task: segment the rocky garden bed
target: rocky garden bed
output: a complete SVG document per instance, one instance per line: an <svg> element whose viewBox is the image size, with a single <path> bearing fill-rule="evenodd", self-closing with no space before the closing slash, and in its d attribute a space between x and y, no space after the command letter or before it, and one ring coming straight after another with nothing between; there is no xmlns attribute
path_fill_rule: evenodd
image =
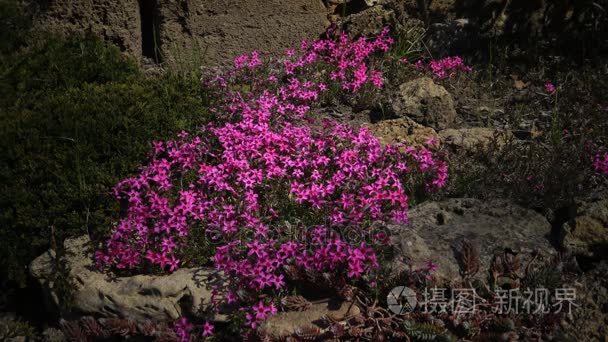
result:
<svg viewBox="0 0 608 342"><path fill-rule="evenodd" d="M350 1L287 1L280 10L247 1L229 6L220 1L179 5L161 1L147 9L138 3L82 5L55 4L1 5L8 26L15 32L3 47L1 111L8 113L3 123L5 194L2 198L2 266L7 276L1 310L0 339L61 341L124 340L192 341L197 340L357 340L361 341L492 340L604 340L608 335L606 260L608 253L608 161L605 39L606 17L601 3L551 5L540 3L521 13L516 0L474 6L456 1ZM180 51L193 55L196 36L210 49L205 58L180 60ZM154 27L162 44L150 51L147 10L160 24ZM64 34L81 29L87 12L94 22L86 36ZM577 41L595 45L577 55L563 44ZM14 14L29 8L37 10L31 17ZM213 67L190 69L193 62ZM537 49L523 57L519 49Z"/></svg>

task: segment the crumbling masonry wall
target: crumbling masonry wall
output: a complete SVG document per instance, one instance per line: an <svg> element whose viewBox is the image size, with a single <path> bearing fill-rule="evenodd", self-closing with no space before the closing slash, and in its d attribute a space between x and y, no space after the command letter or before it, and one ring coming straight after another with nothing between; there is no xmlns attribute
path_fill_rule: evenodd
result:
<svg viewBox="0 0 608 342"><path fill-rule="evenodd" d="M119 47L122 51L141 60L145 58L158 62L178 62L195 58L202 64L209 65L225 64L238 54L253 50L258 50L271 53L278 53L304 39L313 39L323 33L328 26L327 11L321 0L50 0L38 2L40 9L36 25L59 32L93 32Z"/></svg>

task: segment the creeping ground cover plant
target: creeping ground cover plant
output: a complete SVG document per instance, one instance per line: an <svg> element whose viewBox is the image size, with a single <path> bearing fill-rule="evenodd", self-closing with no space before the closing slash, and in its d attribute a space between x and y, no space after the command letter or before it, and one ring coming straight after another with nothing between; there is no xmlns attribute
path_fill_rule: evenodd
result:
<svg viewBox="0 0 608 342"><path fill-rule="evenodd" d="M278 311L272 295L285 290L289 285L288 269L296 268L308 272L328 272L352 281L372 281L379 268L378 249L387 243L387 239L376 232L376 222L407 222L408 194L442 188L447 180L447 164L430 149L396 145L383 146L370 132L327 119L314 119L309 114L324 93L337 88L348 95L384 86L381 73L373 67L370 57L388 50L393 40L386 31L373 39L349 40L345 35L302 43L298 50L288 50L284 59L265 63L257 52L237 57L231 70L205 81L215 94L214 110L217 120L195 132L183 132L173 140L154 142L149 161L138 174L122 181L114 189L116 197L127 205L126 215L115 227L102 248L95 253L99 267L137 271L151 270L171 272L182 266L191 266L183 259L193 233L202 233L211 242L213 266L223 274L227 282L220 288L215 288L215 305L227 303L239 306L248 327L256 328L260 322Z"/></svg>

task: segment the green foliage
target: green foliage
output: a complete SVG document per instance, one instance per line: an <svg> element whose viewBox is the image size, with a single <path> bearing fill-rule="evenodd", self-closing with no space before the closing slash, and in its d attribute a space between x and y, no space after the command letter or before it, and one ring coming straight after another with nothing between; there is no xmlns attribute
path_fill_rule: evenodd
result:
<svg viewBox="0 0 608 342"><path fill-rule="evenodd" d="M34 327L33 327L27 322L7 317L0 319L0 340L4 341L12 339L21 337L32 338L36 337L36 332Z"/></svg>
<svg viewBox="0 0 608 342"><path fill-rule="evenodd" d="M493 321L492 326L494 332L503 333L513 331L515 330L515 323L510 318L506 317L498 317Z"/></svg>
<svg viewBox="0 0 608 342"><path fill-rule="evenodd" d="M205 95L195 75L175 75L166 73L161 76L151 77L144 75L135 63L94 37L71 36L64 39L54 36L48 36L9 56L0 63L0 144L2 150L0 154L0 261L3 273L11 280L24 283L27 264L39 253L49 246L51 226L55 229L58 242L68 236L86 233L93 235L107 228L118 211L118 204L110 195L111 187L121 179L135 172L150 150L150 141L171 137L181 130L190 130L202 124L208 116L205 107Z"/></svg>
<svg viewBox="0 0 608 342"><path fill-rule="evenodd" d="M24 44L27 35L32 22L32 13L21 1L11 0L0 0L0 55L11 52Z"/></svg>
<svg viewBox="0 0 608 342"><path fill-rule="evenodd" d="M469 155L460 154L452 156L451 171L452 180L448 192L451 196L471 196L481 198L501 197L513 199L525 206L533 208L556 210L573 202L575 198L594 188L595 180L587 140L558 142L554 144L550 142L540 142L528 143L513 139L502 147L492 146L475 151Z"/></svg>
<svg viewBox="0 0 608 342"><path fill-rule="evenodd" d="M407 322L404 324L407 332L413 341L453 341L454 339L452 335L447 332L445 328L429 323L411 323Z"/></svg>
<svg viewBox="0 0 608 342"><path fill-rule="evenodd" d="M80 86L87 83L103 84L110 82L124 82L138 73L136 64L123 55L115 48L107 46L97 39L91 36L83 37L76 35L64 38L54 35L47 34L31 42L29 46L19 51L7 56L1 64L1 74L0 93L11 96L3 96L0 100L3 108L13 105L29 108L38 104L34 99L48 96L50 92L61 92L61 90Z"/></svg>
<svg viewBox="0 0 608 342"><path fill-rule="evenodd" d="M549 289L552 293L555 289L560 287L562 279L561 274L558 268L553 265L547 264L549 265L542 265L541 267L535 268L528 272L522 282L522 288L542 288Z"/></svg>

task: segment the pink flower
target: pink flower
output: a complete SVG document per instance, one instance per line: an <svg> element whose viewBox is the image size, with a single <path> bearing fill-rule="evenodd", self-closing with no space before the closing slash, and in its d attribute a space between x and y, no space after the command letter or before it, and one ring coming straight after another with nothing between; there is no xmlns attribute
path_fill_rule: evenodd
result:
<svg viewBox="0 0 608 342"><path fill-rule="evenodd" d="M435 147L439 145L439 141L436 137L432 137L432 136L425 140L425 145L433 147Z"/></svg>
<svg viewBox="0 0 608 342"><path fill-rule="evenodd" d="M431 273L435 273L438 269L438 266L435 264L434 264L432 260L428 260L425 267L426 267L427 272Z"/></svg>
<svg viewBox="0 0 608 342"><path fill-rule="evenodd" d="M422 60L418 60L415 64L415 68L418 70L423 70L425 68L425 64L423 60L421 59Z"/></svg>
<svg viewBox="0 0 608 342"><path fill-rule="evenodd" d="M551 95L555 93L556 92L556 88L554 84L549 81L547 81L544 86L544 88L547 93Z"/></svg>
<svg viewBox="0 0 608 342"><path fill-rule="evenodd" d="M173 329L180 340L182 342L189 342L190 340L190 334L193 327L191 323L184 317L182 317L174 323Z"/></svg>
<svg viewBox="0 0 608 342"><path fill-rule="evenodd" d="M373 85L377 88L382 88L382 87L384 84L384 80L381 72L373 70L371 76L371 81Z"/></svg>
<svg viewBox="0 0 608 342"><path fill-rule="evenodd" d="M238 297L236 293L232 291L229 291L226 295L226 302L229 304L236 303L236 302L238 299Z"/></svg>
<svg viewBox="0 0 608 342"><path fill-rule="evenodd" d="M440 79L451 78L456 75L457 72L468 72L472 71L472 68L464 63L461 57L457 56L447 57L439 60L433 60L429 63L429 67L435 76ZM416 68L421 68L424 66L417 63Z"/></svg>
<svg viewBox="0 0 608 342"><path fill-rule="evenodd" d="M597 153L593 161L593 166L596 172L603 174L607 176L608 176L608 152L604 152L606 153Z"/></svg>
<svg viewBox="0 0 608 342"><path fill-rule="evenodd" d="M269 317L277 314L277 310L274 303L265 304L262 300L256 304L252 306L252 313L247 313L246 315L247 323L252 329L256 328L258 323L265 320Z"/></svg>
<svg viewBox="0 0 608 342"><path fill-rule="evenodd" d="M214 325L207 321L203 324L203 328L202 335L204 337L208 337L213 335L214 331Z"/></svg>

